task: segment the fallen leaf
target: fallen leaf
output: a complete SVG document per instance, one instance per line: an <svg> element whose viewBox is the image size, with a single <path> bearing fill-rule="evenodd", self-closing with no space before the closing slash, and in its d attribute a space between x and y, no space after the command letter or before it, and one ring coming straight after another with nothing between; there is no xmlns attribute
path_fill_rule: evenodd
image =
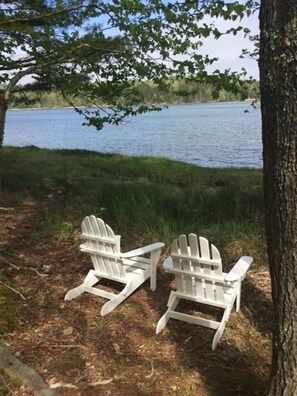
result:
<svg viewBox="0 0 297 396"><path fill-rule="evenodd" d="M71 335L73 332L73 327L70 326L64 330L63 333L65 335Z"/></svg>
<svg viewBox="0 0 297 396"><path fill-rule="evenodd" d="M120 352L120 346L118 344L114 343L112 344L114 348L114 349L117 353Z"/></svg>

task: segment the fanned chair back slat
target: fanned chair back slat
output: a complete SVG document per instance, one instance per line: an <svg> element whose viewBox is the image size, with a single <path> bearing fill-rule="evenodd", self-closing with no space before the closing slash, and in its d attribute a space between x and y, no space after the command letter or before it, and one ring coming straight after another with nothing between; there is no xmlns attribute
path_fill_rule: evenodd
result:
<svg viewBox="0 0 297 396"><path fill-rule="evenodd" d="M225 301L224 294L224 283L223 278L222 263L219 251L218 250L212 243L210 247L211 256L213 261L219 263L219 265L217 265L211 266L211 270L213 275L217 277L222 277L222 281L220 282L214 282L213 285L213 297L215 301L218 301L223 303Z"/></svg>
<svg viewBox="0 0 297 396"><path fill-rule="evenodd" d="M182 287L183 292L189 294L193 294L193 281L191 276L183 275L177 275L182 277L182 281L183 289ZM189 254L190 254L186 235L181 235L178 240L180 250L180 254L185 256L189 256ZM181 262L181 269L185 271L192 271L192 268L190 260L186 259L182 259Z"/></svg>
<svg viewBox="0 0 297 396"><path fill-rule="evenodd" d="M96 251L96 255L91 253L91 257L94 268L104 274L111 276L116 276L120 277L125 276L125 270L122 264L122 260L118 257L119 253L119 247L113 231L103 220L94 216L87 216L82 223L83 238L85 239L85 243L87 247L90 247Z"/></svg>
<svg viewBox="0 0 297 396"><path fill-rule="evenodd" d="M193 257L200 257L200 253L199 248L197 237L195 234L189 234L189 243L190 255ZM195 296L199 296L202 298L204 295L204 288L202 282L197 282L195 278L193 282L194 282L195 287L193 290ZM203 270L200 263L198 262L192 264L192 269L195 274L202 274Z"/></svg>
<svg viewBox="0 0 297 396"><path fill-rule="evenodd" d="M98 242L97 240L90 238L87 237L90 236L96 236L95 231L94 231L89 217L86 217L82 223L81 225L82 231L85 241L86 247L93 249L93 250L97 250ZM104 265L102 258L94 254L90 254L93 265L96 270L105 270Z"/></svg>
<svg viewBox="0 0 297 396"><path fill-rule="evenodd" d="M180 253L179 245L178 244L178 240L175 240L172 244L171 248L172 256L172 261L173 269L180 270L182 269L181 261L178 257L178 256ZM178 273L175 278L176 285L179 290L183 290L183 279L182 275L178 275Z"/></svg>
<svg viewBox="0 0 297 396"><path fill-rule="evenodd" d="M208 240L202 237L197 238L196 234L189 234L188 239L186 235L181 235L178 239L174 241L171 248L173 263L173 269L180 270L174 274L178 291L190 295L206 300L212 300L224 302L224 297L222 265L219 252L214 245L209 245ZM191 273L195 274L194 278ZM216 280L213 280L214 276Z"/></svg>
<svg viewBox="0 0 297 396"><path fill-rule="evenodd" d="M204 298L207 299L213 299L213 282L209 280L205 278L197 279L196 282L201 282L203 283L204 293L205 293ZM210 259L210 253L209 244L208 240L202 237L199 237L200 255L200 257L206 259ZM210 265L203 263L202 262L201 266L203 270L203 272L202 270L203 275L210 275L212 274L211 267Z"/></svg>

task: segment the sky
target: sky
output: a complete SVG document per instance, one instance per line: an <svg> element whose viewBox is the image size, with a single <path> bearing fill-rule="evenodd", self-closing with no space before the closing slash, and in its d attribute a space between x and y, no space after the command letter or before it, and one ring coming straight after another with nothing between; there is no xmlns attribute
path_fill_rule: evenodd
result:
<svg viewBox="0 0 297 396"><path fill-rule="evenodd" d="M213 66L213 70L218 69L222 70L229 69L240 72L243 66L247 71L247 75L259 80L259 75L258 62L254 59L247 58L241 59L240 57L242 50L247 48L252 50L253 45L248 38L244 38L244 35L241 33L235 36L233 34L224 36L217 40L209 39L205 40L202 53L210 55L210 57L218 57L219 61ZM259 24L258 13L256 13L245 19L239 24L250 29L252 35L259 34ZM218 27L230 29L230 22L217 20L215 23Z"/></svg>

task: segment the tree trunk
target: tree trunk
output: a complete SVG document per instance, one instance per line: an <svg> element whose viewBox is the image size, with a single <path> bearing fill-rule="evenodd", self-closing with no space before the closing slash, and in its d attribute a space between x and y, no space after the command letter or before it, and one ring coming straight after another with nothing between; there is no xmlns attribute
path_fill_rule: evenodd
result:
<svg viewBox="0 0 297 396"><path fill-rule="evenodd" d="M6 114L8 106L7 101L6 99L0 96L0 150L3 144L4 135L5 123Z"/></svg>
<svg viewBox="0 0 297 396"><path fill-rule="evenodd" d="M260 76L263 146L264 172L265 214L269 264L272 286L272 295L274 308L272 369L269 396L290 396L297 395L297 0L262 0L260 12Z"/></svg>

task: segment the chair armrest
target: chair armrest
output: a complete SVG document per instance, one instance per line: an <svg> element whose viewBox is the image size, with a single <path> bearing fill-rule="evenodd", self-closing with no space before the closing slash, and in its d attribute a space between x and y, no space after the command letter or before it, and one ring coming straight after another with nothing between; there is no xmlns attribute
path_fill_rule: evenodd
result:
<svg viewBox="0 0 297 396"><path fill-rule="evenodd" d="M83 243L79 245L79 249L83 251L83 250L87 248L87 243Z"/></svg>
<svg viewBox="0 0 297 396"><path fill-rule="evenodd" d="M171 256L169 256L163 263L163 268L165 271L168 270L172 269L173 265L173 261Z"/></svg>
<svg viewBox="0 0 297 396"><path fill-rule="evenodd" d="M225 277L225 281L228 282L232 282L236 281L240 279L242 280L244 279L249 268L253 260L253 258L248 256L242 256L230 271Z"/></svg>
<svg viewBox="0 0 297 396"><path fill-rule="evenodd" d="M163 243L155 243L130 251L125 253L121 253L120 256L120 257L124 258L128 258L136 256L140 256L145 254L150 253L156 250L158 250L165 246L165 244Z"/></svg>

